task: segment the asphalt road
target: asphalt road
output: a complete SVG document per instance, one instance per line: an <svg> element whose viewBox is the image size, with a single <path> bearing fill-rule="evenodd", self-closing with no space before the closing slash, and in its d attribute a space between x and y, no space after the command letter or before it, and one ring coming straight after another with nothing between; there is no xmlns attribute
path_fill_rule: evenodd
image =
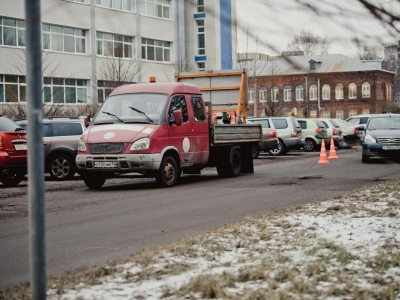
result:
<svg viewBox="0 0 400 300"><path fill-rule="evenodd" d="M135 179L130 176L107 181L101 192L89 190L79 178L66 182L46 181L46 211L47 275L55 275L73 268L131 254L152 246L179 240L207 230L215 229L242 219L247 216L257 216L284 207L298 205L318 200L334 197L355 189L372 185L380 181L400 178L400 164L386 160L373 161L369 164L361 164L361 153L359 148L338 151L339 160L331 160L329 164L318 164L319 152L307 153L300 151L294 151L282 157L274 157L263 154L255 162L255 173L228 179L220 179L214 169L207 170L201 175L184 175L177 186L165 189L157 187L153 179ZM0 289L18 284L29 279L27 182L23 182L16 188L6 188L1 185L0 206Z"/></svg>

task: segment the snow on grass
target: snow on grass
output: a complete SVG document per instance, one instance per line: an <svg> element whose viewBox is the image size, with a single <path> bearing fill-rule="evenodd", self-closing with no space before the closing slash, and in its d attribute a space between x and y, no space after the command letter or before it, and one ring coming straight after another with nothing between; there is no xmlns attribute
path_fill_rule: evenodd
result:
<svg viewBox="0 0 400 300"><path fill-rule="evenodd" d="M253 218L247 218L240 222L214 231L206 232L192 238L150 249L121 260L74 270L62 276L49 279L48 299L58 300L123 299L289 299L400 299L400 204L399 181L392 181L334 199L288 209ZM6 294L0 294L0 298L17 299L29 292L23 288L23 292L11 291Z"/></svg>

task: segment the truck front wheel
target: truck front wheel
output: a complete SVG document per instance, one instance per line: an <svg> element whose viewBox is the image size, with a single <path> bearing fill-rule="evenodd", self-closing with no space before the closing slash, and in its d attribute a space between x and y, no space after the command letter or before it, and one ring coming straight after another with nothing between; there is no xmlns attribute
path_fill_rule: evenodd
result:
<svg viewBox="0 0 400 300"><path fill-rule="evenodd" d="M227 155L227 159L222 163L217 166L217 171L219 176L222 177L235 177L239 175L241 171L242 164L240 151L237 149L235 149L232 154L232 158L231 160L229 155Z"/></svg>
<svg viewBox="0 0 400 300"><path fill-rule="evenodd" d="M106 176L102 174L91 172L84 172L86 171L82 172L82 176L86 186L92 189L97 189L101 188L104 184L106 180Z"/></svg>
<svg viewBox="0 0 400 300"><path fill-rule="evenodd" d="M163 159L159 170L157 174L156 175L156 180L158 184L162 187L169 187L173 186L176 182L179 176L179 171L175 159L171 156L166 155Z"/></svg>

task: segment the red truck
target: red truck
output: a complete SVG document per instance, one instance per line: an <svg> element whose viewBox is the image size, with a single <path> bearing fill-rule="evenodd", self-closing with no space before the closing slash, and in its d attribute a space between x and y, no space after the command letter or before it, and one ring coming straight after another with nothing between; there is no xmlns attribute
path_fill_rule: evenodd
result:
<svg viewBox="0 0 400 300"><path fill-rule="evenodd" d="M192 84L177 82L171 83L145 83L125 85L115 89L101 107L79 140L76 162L85 183L90 188L97 189L103 186L107 178L126 173L139 173L144 177L155 178L159 185L166 187L173 186L181 174L200 174L201 170L207 167L216 167L220 177L233 177L243 173L254 173L252 150L254 145L260 142L263 130L259 124L216 124L211 122L211 103L206 104L198 87Z"/></svg>

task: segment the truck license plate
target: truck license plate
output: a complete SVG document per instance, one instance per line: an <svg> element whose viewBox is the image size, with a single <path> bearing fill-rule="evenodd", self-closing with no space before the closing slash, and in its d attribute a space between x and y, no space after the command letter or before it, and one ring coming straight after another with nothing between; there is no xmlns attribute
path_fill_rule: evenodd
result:
<svg viewBox="0 0 400 300"><path fill-rule="evenodd" d="M400 150L400 146L382 146L382 149L385 150Z"/></svg>
<svg viewBox="0 0 400 300"><path fill-rule="evenodd" d="M118 166L117 162L94 162L94 167L97 168L117 168Z"/></svg>
<svg viewBox="0 0 400 300"><path fill-rule="evenodd" d="M15 144L14 146L15 150L27 150L27 144Z"/></svg>

